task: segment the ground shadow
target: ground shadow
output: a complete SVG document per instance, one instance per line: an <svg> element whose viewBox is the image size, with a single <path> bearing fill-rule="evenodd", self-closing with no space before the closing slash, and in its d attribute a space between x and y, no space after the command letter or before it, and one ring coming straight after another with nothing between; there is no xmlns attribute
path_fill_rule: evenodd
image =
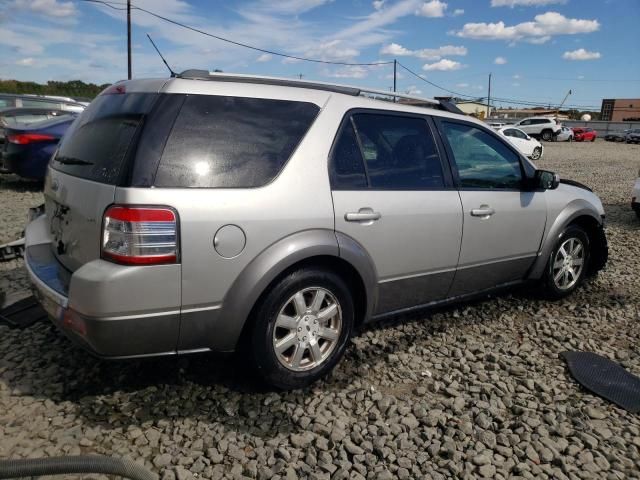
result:
<svg viewBox="0 0 640 480"><path fill-rule="evenodd" d="M41 180L33 180L25 179L13 174L0 174L0 189L11 190L17 192L39 192L43 191L44 182Z"/></svg>

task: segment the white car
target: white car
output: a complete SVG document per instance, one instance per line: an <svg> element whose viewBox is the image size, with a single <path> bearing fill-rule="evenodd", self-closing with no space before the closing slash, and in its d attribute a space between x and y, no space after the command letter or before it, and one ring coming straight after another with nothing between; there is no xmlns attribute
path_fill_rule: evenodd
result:
<svg viewBox="0 0 640 480"><path fill-rule="evenodd" d="M573 130L568 127L564 126L563 125L560 132L556 137L556 141L561 142L567 141L572 142L574 139L574 135Z"/></svg>
<svg viewBox="0 0 640 480"><path fill-rule="evenodd" d="M537 160L541 158L543 154L543 146L539 141L531 137L521 130L510 126L499 129L497 132L504 136L524 155L533 160Z"/></svg>
<svg viewBox="0 0 640 480"><path fill-rule="evenodd" d="M514 126L520 129L529 135L539 138L545 141L553 141L560 132L561 130L561 124L558 123L555 118L547 117L530 117L519 121Z"/></svg>
<svg viewBox="0 0 640 480"><path fill-rule="evenodd" d="M632 199L631 204L632 208L640 220L640 170L638 173L639 177L636 179L634 187L632 193Z"/></svg>
<svg viewBox="0 0 640 480"><path fill-rule="evenodd" d="M497 130L506 126L508 124L501 122L489 122L488 124L492 129Z"/></svg>

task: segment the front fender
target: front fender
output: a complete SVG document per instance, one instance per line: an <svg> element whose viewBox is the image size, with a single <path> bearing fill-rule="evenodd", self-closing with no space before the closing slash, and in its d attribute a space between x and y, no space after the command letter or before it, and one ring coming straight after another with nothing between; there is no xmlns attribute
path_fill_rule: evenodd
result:
<svg viewBox="0 0 640 480"><path fill-rule="evenodd" d="M528 278L533 279L538 279L542 277L549 258L553 249L557 242L561 237L566 227L578 218L586 216L592 218L601 226L603 221L598 211L593 204L583 199L576 199L572 201L559 213L551 224L543 240L540 252L529 273Z"/></svg>

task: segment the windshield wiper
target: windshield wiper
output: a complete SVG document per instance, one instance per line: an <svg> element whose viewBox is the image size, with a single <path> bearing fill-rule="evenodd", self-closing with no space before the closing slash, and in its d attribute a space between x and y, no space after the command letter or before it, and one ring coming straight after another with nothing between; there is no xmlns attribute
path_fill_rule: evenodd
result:
<svg viewBox="0 0 640 480"><path fill-rule="evenodd" d="M56 161L62 164L69 165L94 165L94 163L77 158L71 157L56 157L55 160Z"/></svg>

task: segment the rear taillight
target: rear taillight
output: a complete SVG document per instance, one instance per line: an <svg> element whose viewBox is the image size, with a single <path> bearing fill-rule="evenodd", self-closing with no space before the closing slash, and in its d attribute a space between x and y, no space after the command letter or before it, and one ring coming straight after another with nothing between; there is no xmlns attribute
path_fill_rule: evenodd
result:
<svg viewBox="0 0 640 480"><path fill-rule="evenodd" d="M102 245L102 258L121 264L134 265L152 265L174 263L178 263L178 233L177 216L172 209L164 207L147 207L113 206L106 210L103 220Z"/></svg>
<svg viewBox="0 0 640 480"><path fill-rule="evenodd" d="M43 134L30 133L32 134L11 134L7 136L7 141L10 143L21 145L45 141L55 140L54 136Z"/></svg>

